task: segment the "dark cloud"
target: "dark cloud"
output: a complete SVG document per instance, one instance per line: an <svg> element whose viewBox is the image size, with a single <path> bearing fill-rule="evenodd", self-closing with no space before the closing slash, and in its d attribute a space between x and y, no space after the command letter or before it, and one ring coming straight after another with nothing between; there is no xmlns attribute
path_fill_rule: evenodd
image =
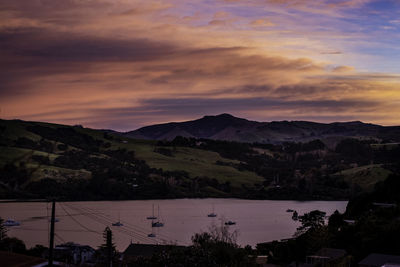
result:
<svg viewBox="0 0 400 267"><path fill-rule="evenodd" d="M4 53L19 57L28 57L46 61L88 62L99 61L144 61L158 59L161 57L169 55L176 49L173 45L142 39L122 40L92 36L73 34L66 32L51 32L40 29L22 29L10 30L0 32L0 46Z"/></svg>
<svg viewBox="0 0 400 267"><path fill-rule="evenodd" d="M170 44L142 39L124 40L110 39L93 36L82 35L60 32L48 31L44 29L32 28L11 28L0 30L0 54L2 59L0 62L0 69L2 73L0 76L0 95L14 95L29 89L32 84L30 79L57 74L80 74L91 71L91 66L96 63L145 62L161 59L165 57L169 57L177 51L177 47Z"/></svg>
<svg viewBox="0 0 400 267"><path fill-rule="evenodd" d="M210 110L212 113L226 111L227 107L234 111L245 110L264 110L268 111L268 109L297 109L299 108L313 110L346 110L350 108L372 108L380 104L379 102L350 100L337 101L331 100L303 100L289 101L285 100L255 97L253 98L220 98L216 99L200 98L168 99L156 99L146 100L142 102L142 108L156 110L160 112L175 112L178 114L184 112L192 112L201 109L205 111Z"/></svg>
<svg viewBox="0 0 400 267"><path fill-rule="evenodd" d="M320 53L323 54L328 54L335 55L344 54L340 51L324 51Z"/></svg>
<svg viewBox="0 0 400 267"><path fill-rule="evenodd" d="M57 74L80 74L92 71L92 65L99 63L115 63L138 62L142 63L132 66L132 77L141 78L134 73L134 69L143 73L143 77L158 72L162 73L150 79L152 83L164 84L183 79L189 81L199 79L226 79L242 77L243 78L261 75L268 76L271 71L300 72L306 72L323 69L308 59L289 59L282 57L267 57L256 55L240 55L246 48L236 47L213 47L202 49L185 48L175 44L145 39L119 39L52 30L44 28L26 27L15 28L3 28L0 32L0 46L3 59L0 63L0 68L3 72L0 82L1 82L0 95L13 95L18 94L31 88L30 78L37 78ZM251 92L262 89L249 87L242 89ZM81 79L76 77L73 81L78 81Z"/></svg>

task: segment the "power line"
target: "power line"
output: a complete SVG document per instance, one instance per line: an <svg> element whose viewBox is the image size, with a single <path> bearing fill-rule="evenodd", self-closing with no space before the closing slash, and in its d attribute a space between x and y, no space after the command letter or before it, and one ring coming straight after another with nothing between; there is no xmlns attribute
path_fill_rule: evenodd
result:
<svg viewBox="0 0 400 267"><path fill-rule="evenodd" d="M129 229L126 229L126 227L122 228L118 228L114 230L123 233L132 237L142 242L147 243L154 243L157 241L147 237L147 234L144 234L138 233ZM98 222L102 223L107 226L113 223L112 222L106 215L100 213L98 214L94 213L93 210L86 215L85 215ZM74 207L70 206L70 208L82 212L82 210L85 211L85 208L78 207ZM90 209L86 207L86 211L90 211Z"/></svg>
<svg viewBox="0 0 400 267"><path fill-rule="evenodd" d="M94 215L89 213L84 215L91 219L104 225L107 226L111 224L109 221L105 221L104 219L97 217ZM146 242L142 236L139 236L134 233L124 230L120 229L116 229L117 231L122 232L130 236L142 241L142 242ZM75 207L71 207L69 208L78 210L80 208Z"/></svg>
<svg viewBox="0 0 400 267"><path fill-rule="evenodd" d="M63 242L61 243L66 243L66 241L60 236L56 233L55 234L56 238L57 238Z"/></svg>
<svg viewBox="0 0 400 267"><path fill-rule="evenodd" d="M125 227L126 228L130 229L133 231L137 231L142 233L145 235L147 235L147 229L144 228L137 225L131 225L125 221L123 222ZM100 214L97 216L101 216L106 220L110 220L110 216L102 213L99 211L94 209L86 208L85 209L93 212L94 211L98 214ZM166 242L168 241L165 239L170 239L168 236L160 234L165 238L159 238L161 241ZM82 209L84 209L83 207Z"/></svg>
<svg viewBox="0 0 400 267"><path fill-rule="evenodd" d="M138 234L139 235L144 235L147 240L155 241L152 239L147 238L147 233L149 233L145 230L137 229L134 228L136 227L131 226L127 223L124 220L124 229L127 229L133 232ZM99 218L101 216L104 220L108 221L112 220L109 217L111 216L108 216L99 212L98 213ZM85 209L88 210L92 210L93 212L93 209L87 208ZM138 226L137 228L139 228Z"/></svg>
<svg viewBox="0 0 400 267"><path fill-rule="evenodd" d="M66 214L76 223L83 228L89 232L95 233L97 234L101 234L101 233L88 228L84 225L82 224L78 221L65 209L64 205L60 202L59 203L60 205Z"/></svg>
<svg viewBox="0 0 400 267"><path fill-rule="evenodd" d="M147 235L147 229L145 229L139 226L135 226L131 225L125 221L123 221L125 228L128 228L132 230L133 231L137 231L142 233L143 234ZM106 220L111 221L110 216L101 213L96 210L88 208L86 208L86 210L97 211L98 215L99 216L103 217Z"/></svg>

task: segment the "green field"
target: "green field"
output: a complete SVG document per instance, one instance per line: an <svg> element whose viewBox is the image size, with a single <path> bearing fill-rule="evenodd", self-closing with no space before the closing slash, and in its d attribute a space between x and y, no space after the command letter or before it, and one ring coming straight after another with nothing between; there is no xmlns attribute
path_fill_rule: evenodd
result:
<svg viewBox="0 0 400 267"><path fill-rule="evenodd" d="M157 146L155 141L124 139L127 143L113 143L113 149L120 148L125 148L134 151L136 157L145 161L150 167L157 168L161 168L166 171L177 171L182 170L188 172L190 177L203 176L216 179L220 182L230 181L233 186L239 186L243 184L251 185L255 183L262 183L263 178L251 172L245 171L240 171L230 166L221 166L216 164L217 160L228 163L240 163L237 161L228 159L221 157L218 153L194 148L180 147L171 148L172 156L166 156L154 151Z"/></svg>
<svg viewBox="0 0 400 267"><path fill-rule="evenodd" d="M345 181L351 184L356 184L360 186L363 190L368 191L372 191L374 187L377 182L385 180L392 172L386 169L382 168L382 164L372 164L370 165L362 166L349 169L341 171L335 174L336 175L343 176Z"/></svg>

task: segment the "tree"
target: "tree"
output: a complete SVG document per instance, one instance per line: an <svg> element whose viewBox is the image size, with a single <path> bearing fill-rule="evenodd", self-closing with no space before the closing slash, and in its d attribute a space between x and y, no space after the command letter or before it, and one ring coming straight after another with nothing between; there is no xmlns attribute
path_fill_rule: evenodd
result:
<svg viewBox="0 0 400 267"><path fill-rule="evenodd" d="M213 225L209 228L209 232L197 233L192 237L192 241L194 246L207 246L211 243L224 243L237 247L236 241L238 233L237 230L236 230L232 232L229 231L229 226L225 225L223 225L219 227L215 225Z"/></svg>
<svg viewBox="0 0 400 267"><path fill-rule="evenodd" d="M329 217L328 226L331 231L336 231L341 228L340 227L344 225L344 218L343 214L339 213L337 210Z"/></svg>
<svg viewBox="0 0 400 267"><path fill-rule="evenodd" d="M7 237L7 234L8 230L4 225L4 221L0 216L0 241Z"/></svg>
<svg viewBox="0 0 400 267"><path fill-rule="evenodd" d="M301 226L297 228L297 231L295 235L298 236L309 231L312 231L320 228L325 225L325 219L326 212L321 211L317 210L314 210L310 212L298 217L302 225Z"/></svg>
<svg viewBox="0 0 400 267"><path fill-rule="evenodd" d="M103 234L104 243L99 247L99 249L97 255L98 260L106 266L110 266L110 261L115 262L117 261L117 253L115 243L113 243L112 231L108 226L104 229Z"/></svg>
<svg viewBox="0 0 400 267"><path fill-rule="evenodd" d="M26 247L23 241L17 238L12 238L6 237L0 241L0 250L12 252L17 253L25 254L26 252Z"/></svg>

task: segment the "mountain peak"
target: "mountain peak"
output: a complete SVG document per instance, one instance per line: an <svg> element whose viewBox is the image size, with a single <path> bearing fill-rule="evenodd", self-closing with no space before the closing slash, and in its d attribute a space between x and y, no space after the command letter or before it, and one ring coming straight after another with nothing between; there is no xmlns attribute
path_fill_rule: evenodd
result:
<svg viewBox="0 0 400 267"><path fill-rule="evenodd" d="M126 133L126 135L134 138L159 140L164 139L172 140L177 136L223 140L243 142L273 143L292 142L305 142L316 139L322 140L327 138L331 140L341 139L349 137L381 137L384 133L384 127L376 125L363 123L358 121L339 123L329 123L331 124L302 121L286 121L264 122L250 121L246 119L236 117L227 113L223 113L218 115L208 115L196 120L188 121L177 123L168 123L144 127L134 131ZM400 135L392 133L389 137L398 140ZM400 132L400 126L395 130Z"/></svg>
<svg viewBox="0 0 400 267"><path fill-rule="evenodd" d="M206 115L202 118L238 118L233 116L233 115L226 113L221 113L223 114L215 115Z"/></svg>

